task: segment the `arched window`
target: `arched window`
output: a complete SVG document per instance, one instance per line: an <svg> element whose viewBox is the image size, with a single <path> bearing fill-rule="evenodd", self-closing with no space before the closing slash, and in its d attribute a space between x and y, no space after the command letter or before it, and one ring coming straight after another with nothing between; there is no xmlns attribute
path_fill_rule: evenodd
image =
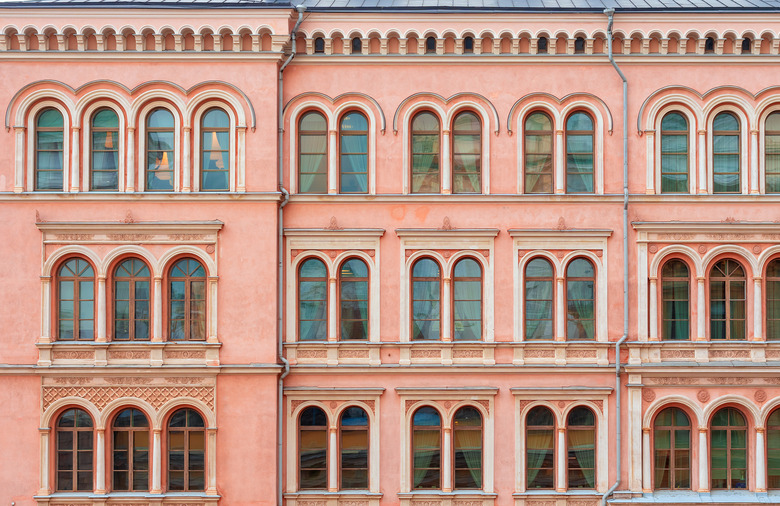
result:
<svg viewBox="0 0 780 506"><path fill-rule="evenodd" d="M525 339L553 339L554 283L553 268L549 261L543 258L534 258L525 266L524 287L524 301Z"/></svg>
<svg viewBox="0 0 780 506"><path fill-rule="evenodd" d="M156 108L148 115L146 125L146 181L145 190L150 191L172 191L174 182L175 135L174 130L175 126L173 114L165 108Z"/></svg>
<svg viewBox="0 0 780 506"><path fill-rule="evenodd" d="M780 112L773 112L767 117L765 125L765 135L764 139L765 145L765 189L766 193L780 193Z"/></svg>
<svg viewBox="0 0 780 506"><path fill-rule="evenodd" d="M325 42L323 38L321 37L317 37L314 41L314 52L317 53L324 53L325 49Z"/></svg>
<svg viewBox="0 0 780 506"><path fill-rule="evenodd" d="M454 464L453 477L453 489L481 489L483 480L482 472L483 466L482 416L476 408L469 406L463 406L455 414L453 420L453 460Z"/></svg>
<svg viewBox="0 0 780 506"><path fill-rule="evenodd" d="M576 112L569 116L566 122L566 193L592 193L594 189L594 126L592 118L586 112Z"/></svg>
<svg viewBox="0 0 780 506"><path fill-rule="evenodd" d="M780 339L780 259L775 259L768 264L766 274L766 340L776 340Z"/></svg>
<svg viewBox="0 0 780 506"><path fill-rule="evenodd" d="M472 112L461 112L454 118L452 129L452 193L481 193L481 123L477 115Z"/></svg>
<svg viewBox="0 0 780 506"><path fill-rule="evenodd" d="M57 310L58 331L57 339L62 341L71 340L94 340L94 303L95 299L94 280L94 271L89 262L80 258L72 258L63 263L58 271L57 280L58 305Z"/></svg>
<svg viewBox="0 0 780 506"><path fill-rule="evenodd" d="M201 139L200 190L229 191L230 143L230 120L228 115L224 110L217 108L211 108L201 117Z"/></svg>
<svg viewBox="0 0 780 506"><path fill-rule="evenodd" d="M345 409L341 415L339 427L340 435L340 463L341 489L369 489L369 424L367 412L359 407L353 406Z"/></svg>
<svg viewBox="0 0 780 506"><path fill-rule="evenodd" d="M691 489L691 425L688 417L683 410L676 408L667 408L660 412L655 419L654 430L654 461L655 465L654 484L655 489Z"/></svg>
<svg viewBox="0 0 780 506"><path fill-rule="evenodd" d="M352 54L357 54L362 53L362 39L359 37L355 37L351 39L351 42Z"/></svg>
<svg viewBox="0 0 780 506"><path fill-rule="evenodd" d="M129 408L120 412L114 420L112 431L112 475L113 491L140 491L149 489L149 423L143 412L137 409Z"/></svg>
<svg viewBox="0 0 780 506"><path fill-rule="evenodd" d="M472 54L474 51L474 41L473 37L469 36L468 36L464 38L463 43L463 52L467 54Z"/></svg>
<svg viewBox="0 0 780 506"><path fill-rule="evenodd" d="M480 265L475 259L465 258L458 261L455 265L453 275L452 305L453 323L453 340L482 340L482 270Z"/></svg>
<svg viewBox="0 0 780 506"><path fill-rule="evenodd" d="M170 310L169 315L169 336L171 340L206 340L206 278L205 269L197 260L186 258L175 263L170 272L169 289Z"/></svg>
<svg viewBox="0 0 780 506"><path fill-rule="evenodd" d="M440 330L441 272L438 263L429 258L423 258L416 261L412 268L412 330L411 334L413 340L440 340Z"/></svg>
<svg viewBox="0 0 780 506"><path fill-rule="evenodd" d="M672 260L665 263L662 270L662 330L661 335L664 340L685 340L690 338L689 275L689 270L686 264L680 260Z"/></svg>
<svg viewBox="0 0 780 506"><path fill-rule="evenodd" d="M673 111L664 116L661 123L661 193L687 193L689 189L689 159L688 122L682 114Z"/></svg>
<svg viewBox="0 0 780 506"><path fill-rule="evenodd" d="M202 416L195 410L187 408L178 410L171 416L168 426L168 491L205 491L205 425Z"/></svg>
<svg viewBox="0 0 780 506"><path fill-rule="evenodd" d="M555 489L555 421L553 413L546 407L539 406L530 410L526 418L526 489Z"/></svg>
<svg viewBox="0 0 780 506"><path fill-rule="evenodd" d="M327 268L321 260L315 258L311 258L304 261L299 268L298 283L298 339L302 341L313 340L327 340L328 311L328 279Z"/></svg>
<svg viewBox="0 0 780 506"><path fill-rule="evenodd" d="M368 318L369 286L368 269L365 262L357 258L351 258L343 263L339 271L339 296L340 340L366 340L368 336L368 330L369 322Z"/></svg>
<svg viewBox="0 0 780 506"><path fill-rule="evenodd" d="M327 193L328 187L327 177L328 161L327 123L325 117L319 112L312 111L303 115L299 124L299 192L304 193Z"/></svg>
<svg viewBox="0 0 780 506"><path fill-rule="evenodd" d="M577 37L575 40L574 50L575 54L581 54L585 52L585 39L582 37Z"/></svg>
<svg viewBox="0 0 780 506"><path fill-rule="evenodd" d="M327 417L322 409L313 406L304 409L299 418L299 489L328 489L328 467L327 463L328 431Z"/></svg>
<svg viewBox="0 0 780 506"><path fill-rule="evenodd" d="M344 115L340 122L340 193L367 193L368 189L368 121L362 113L354 111Z"/></svg>
<svg viewBox="0 0 780 506"><path fill-rule="evenodd" d="M46 108L38 114L35 125L35 190L63 190L63 163L64 123L62 114L55 108Z"/></svg>
<svg viewBox="0 0 780 506"><path fill-rule="evenodd" d="M767 423L766 431L767 437L766 439L767 443L767 488L772 489L776 489L780 488L780 409L775 409L769 417Z"/></svg>
<svg viewBox="0 0 780 506"><path fill-rule="evenodd" d="M440 189L440 126L438 117L432 113L427 111L416 114L412 121L411 150L412 156L411 179L411 193L438 193Z"/></svg>
<svg viewBox="0 0 780 506"><path fill-rule="evenodd" d="M592 263L584 258L577 258L568 265L566 271L567 332L568 340L587 339L593 339L595 335L595 271Z"/></svg>
<svg viewBox="0 0 780 506"><path fill-rule="evenodd" d="M115 270L113 291L114 299L114 340L147 340L151 337L149 331L150 323L150 287L151 281L150 272L146 264L138 259L127 259L120 263Z"/></svg>
<svg viewBox="0 0 780 506"><path fill-rule="evenodd" d="M741 47L741 53L744 54L749 54L751 51L751 42L752 42L750 38L745 38L742 40Z"/></svg>
<svg viewBox="0 0 780 506"><path fill-rule="evenodd" d="M542 54L546 54L548 51L548 39L545 37L541 37L538 39L537 46L537 53Z"/></svg>
<svg viewBox="0 0 780 506"><path fill-rule="evenodd" d="M426 406L418 409L413 416L412 458L413 462L413 489L441 489L441 419L438 411L431 407Z"/></svg>
<svg viewBox="0 0 780 506"><path fill-rule="evenodd" d="M56 424L56 488L58 492L93 491L93 422L90 416L83 410L74 408L65 410L59 417Z"/></svg>
<svg viewBox="0 0 780 506"><path fill-rule="evenodd" d="M723 112L715 116L713 123L713 193L740 193L740 126L739 121L733 113Z"/></svg>
<svg viewBox="0 0 780 506"><path fill-rule="evenodd" d="M435 37L431 36L426 38L426 53L431 54L435 54L436 52L436 48L437 42Z"/></svg>
<svg viewBox="0 0 780 506"><path fill-rule="evenodd" d="M95 190L118 190L119 166L119 120L115 111L109 108L101 108L92 116L91 133L91 176L90 189Z"/></svg>
<svg viewBox="0 0 780 506"><path fill-rule="evenodd" d="M553 134L552 121L546 113L536 112L529 115L525 120L524 139L524 193L553 193Z"/></svg>
<svg viewBox="0 0 780 506"><path fill-rule="evenodd" d="M705 53L713 53L715 48L715 42L713 38L711 37L707 37L705 41Z"/></svg>
<svg viewBox="0 0 780 506"><path fill-rule="evenodd" d="M741 412L734 408L728 407L720 410L713 416L710 430L711 440L710 444L711 454L711 489L747 489L747 421Z"/></svg>
<svg viewBox="0 0 780 506"><path fill-rule="evenodd" d="M595 444L596 438L594 413L589 409L584 407L577 407L570 412L567 419L568 483L568 488L572 489L581 488L595 488L596 484Z"/></svg>
<svg viewBox="0 0 780 506"><path fill-rule="evenodd" d="M714 264L710 272L710 340L744 340L746 336L746 280L745 271L739 263L730 259L723 259Z"/></svg>

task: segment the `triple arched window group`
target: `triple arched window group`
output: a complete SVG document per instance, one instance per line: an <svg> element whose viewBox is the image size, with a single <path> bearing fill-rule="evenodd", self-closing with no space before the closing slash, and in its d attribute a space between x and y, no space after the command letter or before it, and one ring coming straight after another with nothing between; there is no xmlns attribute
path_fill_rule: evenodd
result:
<svg viewBox="0 0 780 506"><path fill-rule="evenodd" d="M707 289L709 332L709 340L745 340L749 337L747 325L749 312L748 301L748 291L752 280L740 261L732 258L724 258L712 263L707 276L708 285ZM688 264L682 258L673 258L666 261L661 268L660 295L661 308L659 318L661 340L691 340L691 271ZM780 259L774 259L767 264L764 280L766 340L780 340ZM762 301L753 300L751 304L761 304ZM762 325L760 321L753 325Z"/></svg>
<svg viewBox="0 0 780 506"><path fill-rule="evenodd" d="M754 442L750 435L750 423L741 408L730 406L719 409L713 414L709 422L709 462L698 461L698 466L709 466L709 489L747 490L749 486L751 463L757 457L751 454L756 444L765 444L767 489L780 489L780 461L777 457L780 451L780 409L775 409L768 417L765 428L766 434L765 443ZM653 487L657 490L682 490L691 488L691 474L693 459L699 446L695 428L688 413L680 407L667 407L659 412L655 417L652 429L653 475ZM705 488L705 484L700 483L698 488Z"/></svg>
<svg viewBox="0 0 780 506"><path fill-rule="evenodd" d="M107 281L109 324L108 338L113 341L149 341L152 336L153 279L148 265L139 258L129 257L118 261L114 266ZM57 341L91 341L96 339L96 301L97 297L95 269L89 261L81 257L70 257L61 262L57 269L54 281L55 315L55 337ZM202 263L192 258L179 258L168 267L164 281L165 290L163 312L167 317L167 339L173 341L201 341L207 339L207 275Z"/></svg>
<svg viewBox="0 0 780 506"><path fill-rule="evenodd" d="M206 428L203 416L196 409L184 408L174 410L167 418L161 435L161 456L155 457L152 431L148 416L141 410L130 406L117 411L110 421L110 428L106 430L106 441L108 469L107 475L109 490L117 492L148 492L153 488L152 462L161 458L162 466L160 476L164 476L165 490L169 492L187 492L204 491L206 487L206 461L207 457ZM96 435L94 421L87 412L79 408L72 407L62 411L56 419L54 427L54 482L56 492L92 492L95 487L95 460L107 458L96 453Z"/></svg>
<svg viewBox="0 0 780 506"><path fill-rule="evenodd" d="M138 156L144 192L170 192L176 189L177 158L182 151L178 144L180 135L189 135L188 130L181 134L177 131L177 122L172 111L159 105L144 116L144 138L140 140L145 149ZM87 153L88 189L92 191L118 191L123 180L122 167L126 154L121 151L126 133L122 128L119 115L112 107L100 107L84 120L89 122L88 137L81 140ZM202 114L194 135L199 137L196 143L199 151L193 155L198 157L199 177L196 187L201 191L231 191L231 158L235 149L231 143L231 120L226 110L218 107L211 107ZM34 120L33 157L33 189L37 191L67 191L69 186L65 178L65 161L69 154L65 152L66 140L68 133L62 112L55 107L46 107L39 111Z"/></svg>

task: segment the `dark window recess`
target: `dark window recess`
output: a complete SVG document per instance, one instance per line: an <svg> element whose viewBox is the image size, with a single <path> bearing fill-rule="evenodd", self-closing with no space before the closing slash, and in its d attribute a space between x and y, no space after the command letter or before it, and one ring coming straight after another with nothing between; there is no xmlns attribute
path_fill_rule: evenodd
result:
<svg viewBox="0 0 780 506"><path fill-rule="evenodd" d="M434 37L428 37L426 40L426 53L435 53L436 51L436 38Z"/></svg>
<svg viewBox="0 0 780 506"><path fill-rule="evenodd" d="M361 38L357 37L356 37L351 40L351 44L352 52L353 54L358 53L362 53L362 42Z"/></svg>
<svg viewBox="0 0 780 506"><path fill-rule="evenodd" d="M577 37L575 40L575 53L584 53L585 51L585 39L581 37Z"/></svg>
<svg viewBox="0 0 780 506"><path fill-rule="evenodd" d="M543 54L548 52L548 41L546 37L541 37L538 39L538 43L537 45L538 49L537 52Z"/></svg>
<svg viewBox="0 0 780 506"><path fill-rule="evenodd" d="M325 43L323 38L319 37L315 39L314 44L314 52L317 53L324 53L325 47Z"/></svg>
<svg viewBox="0 0 780 506"><path fill-rule="evenodd" d="M474 47L474 39L471 37L466 37L463 42L463 47L464 53L473 53Z"/></svg>

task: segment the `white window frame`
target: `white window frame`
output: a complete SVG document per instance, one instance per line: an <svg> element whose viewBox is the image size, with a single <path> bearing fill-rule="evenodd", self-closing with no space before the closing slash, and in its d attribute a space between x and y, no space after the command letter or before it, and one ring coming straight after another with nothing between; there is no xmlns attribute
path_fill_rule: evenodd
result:
<svg viewBox="0 0 780 506"><path fill-rule="evenodd" d="M119 130L117 141L119 145L118 158L118 186L116 192L124 192L127 185L127 176L125 168L125 160L127 155L126 148L126 138L127 126L124 112L121 107L110 101L96 101L88 106L82 113L82 120L83 126L82 130L84 147L82 155L82 179L81 183L82 191L87 192L109 192L114 193L114 191L91 190L91 183L92 168L91 164L92 156L92 141L91 137L92 119L95 113L101 109L109 109L117 114L119 122Z"/></svg>

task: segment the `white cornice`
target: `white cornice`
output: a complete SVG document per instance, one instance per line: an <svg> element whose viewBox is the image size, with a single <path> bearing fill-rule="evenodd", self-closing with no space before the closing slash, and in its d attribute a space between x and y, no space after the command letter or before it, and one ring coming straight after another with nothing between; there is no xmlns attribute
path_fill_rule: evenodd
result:
<svg viewBox="0 0 780 506"><path fill-rule="evenodd" d="M203 202L277 202L281 200L281 192L223 193L219 194L201 193L104 193L84 192L75 194L69 193L42 193L36 192L18 193L2 192L0 196L0 202L6 201L19 203L27 201L46 202L80 201L101 202L125 202L129 201L136 202L182 202L186 203Z"/></svg>
<svg viewBox="0 0 780 506"><path fill-rule="evenodd" d="M293 237L297 236L310 237L329 237L338 236L342 237L346 236L353 237L380 237L386 233L384 229L375 228L357 229L331 229L327 228L323 229L317 228L286 228L283 235Z"/></svg>
<svg viewBox="0 0 780 506"><path fill-rule="evenodd" d="M638 231L652 233L686 233L690 234L703 233L736 233L740 234L757 233L780 233L780 223L772 222L716 222L670 221L668 222L632 222L633 228Z"/></svg>
<svg viewBox="0 0 780 506"><path fill-rule="evenodd" d="M495 237L500 233L500 229L435 229L412 228L408 229L395 229L396 236L404 238L408 237L413 238L445 238L449 237L453 238L476 237Z"/></svg>
<svg viewBox="0 0 780 506"><path fill-rule="evenodd" d="M283 54L274 52L251 52L247 51L239 52L222 51L218 52L206 51L201 52L187 51L126 51L122 52L110 51L24 51L12 52L0 52L0 61L43 61L52 62L117 61L125 62L134 61L147 63L151 60L158 61L188 61L195 60L207 62L217 62L227 60L233 62L254 62L263 61L274 63L282 60Z"/></svg>
<svg viewBox="0 0 780 506"><path fill-rule="evenodd" d="M618 202L622 203L623 199L622 195L613 194L607 195L538 195L502 194L478 195L473 194L463 195L450 195L428 194L424 195L382 194L376 195L292 195L289 200L290 204L298 203L302 204L362 203L417 203L444 204L448 205L464 203L507 203L524 204L554 202L559 203L585 203L602 204L606 202Z"/></svg>
<svg viewBox="0 0 780 506"><path fill-rule="evenodd" d="M222 228L224 223L218 220L211 221L181 221L159 222L137 222L133 223L113 222L37 222L36 225L42 232L54 234L85 234L108 233L144 233L148 234L173 233L184 231L189 234L198 234L209 235L214 234Z"/></svg>
<svg viewBox="0 0 780 506"><path fill-rule="evenodd" d="M564 236L587 237L597 237L606 238L611 236L613 232L611 229L508 229L508 232L511 237L521 237L525 238L534 237L559 237Z"/></svg>
<svg viewBox="0 0 780 506"><path fill-rule="evenodd" d="M456 398L460 399L467 398L471 396L494 396L499 392L499 387L461 387L444 386L440 387L396 387L394 390L401 396L437 397L448 398Z"/></svg>

